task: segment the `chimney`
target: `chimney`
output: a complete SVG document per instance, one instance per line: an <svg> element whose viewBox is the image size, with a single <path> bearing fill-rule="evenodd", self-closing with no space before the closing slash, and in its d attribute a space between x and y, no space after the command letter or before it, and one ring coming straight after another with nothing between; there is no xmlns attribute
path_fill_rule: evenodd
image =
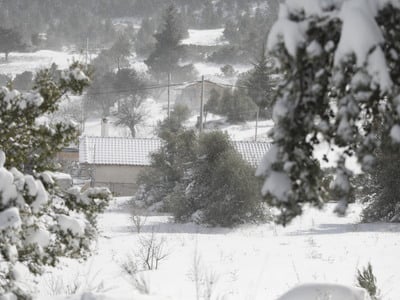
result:
<svg viewBox="0 0 400 300"><path fill-rule="evenodd" d="M108 137L109 135L108 119L105 117L101 119L101 137Z"/></svg>

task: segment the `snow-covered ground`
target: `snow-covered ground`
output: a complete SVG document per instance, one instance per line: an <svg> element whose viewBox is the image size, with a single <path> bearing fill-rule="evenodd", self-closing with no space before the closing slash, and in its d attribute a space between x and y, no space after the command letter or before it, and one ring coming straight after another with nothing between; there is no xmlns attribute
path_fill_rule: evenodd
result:
<svg viewBox="0 0 400 300"><path fill-rule="evenodd" d="M53 294L60 294L92 292L83 299L163 299L185 300L196 299L196 277L199 295L211 291L211 299L266 300L275 299L292 287L301 283L313 282L355 285L356 271L371 262L376 276L383 300L397 300L400 293L400 281L398 253L400 224L359 224L360 205L350 205L348 216L340 218L332 213L333 204L328 204L325 210L306 209L305 213L286 228L272 224L254 225L245 225L235 229L219 228L209 228L193 224L174 224L169 216L150 215L146 217L140 233L135 230L129 210L126 205L127 198L116 198L106 213L100 216L101 235L98 241L96 253L87 262L64 261L62 265L42 277L39 281L40 294L38 300L56 299ZM127 274L121 266L134 258L140 250L140 241L149 237L153 231L156 240L163 240L164 252L168 254L165 259L160 261L158 270L138 272L136 276ZM146 291L143 297L137 289L141 288ZM89 297L98 294L98 298ZM81 299L77 296L69 299Z"/></svg>
<svg viewBox="0 0 400 300"><path fill-rule="evenodd" d="M157 125L157 122L163 120L167 116L167 112L166 103L162 102L157 102L152 98L148 98L143 102L144 112L145 118L143 123L137 126L137 137L142 138L151 138L155 137L155 129ZM83 134L87 136L101 136L101 118L89 118L85 123L84 130ZM130 130L126 127L119 127L115 125L115 117L109 117L109 122L108 128L109 136L120 137L130 137Z"/></svg>
<svg viewBox="0 0 400 300"><path fill-rule="evenodd" d="M63 52L47 50L41 50L36 52L18 53L12 52L9 56L9 60L6 64L4 60L0 60L0 73L5 74L9 74L13 75L21 73L25 71L29 71L34 72L39 70L43 68L49 68L53 62L54 63L57 64L59 68L64 69L68 67L73 61L83 61L85 57L81 54L77 53L74 54Z"/></svg>
<svg viewBox="0 0 400 300"><path fill-rule="evenodd" d="M221 69L224 65L214 63L206 62L198 62L193 64L197 72L201 75L206 75L204 76L211 75L218 75L222 73ZM239 64L234 64L232 66L237 73L241 73L246 72L252 68L252 65L248 64L249 65ZM213 79L212 76L211 79Z"/></svg>
<svg viewBox="0 0 400 300"><path fill-rule="evenodd" d="M187 45L210 46L224 45L228 43L227 42L223 40L223 34L224 28L219 28L219 29L197 30L190 29L188 30L189 34L189 37L183 40L182 39L182 44Z"/></svg>
<svg viewBox="0 0 400 300"><path fill-rule="evenodd" d="M42 68L50 67L52 63L56 63L60 68L66 68L75 60L83 60L84 56L80 54L75 54L46 50L43 50L31 53L11 53L9 59L8 63L0 62L0 72L4 74L9 74L13 75L21 73L25 71L36 71ZM155 137L154 130L158 122L167 116L167 107L166 98L158 99L155 95L154 98L147 99L144 104L146 115L145 122L137 127L137 137ZM223 130L228 132L233 140L250 140L254 139L255 133L255 122L249 122L239 125L231 125L223 126ZM206 76L206 79L218 82L222 81L229 84L233 84L236 78L229 78L221 79L221 69L222 65L211 63L195 63L194 65L198 73ZM222 29L214 30L191 30L191 37L195 43L197 37L205 43L211 43L213 39L216 39L222 36ZM92 136L101 136L101 121L99 117L95 118L89 115L89 119L85 123L83 135ZM127 137L131 134L128 129L114 126L112 116L110 119L109 132L109 136ZM271 127L270 122L264 122L259 123L258 137L262 140L266 140L266 133ZM136 60L133 55L130 64L139 72L146 72L147 68L145 64L141 61ZM248 71L252 65L233 65L234 68L237 73ZM192 127L196 122L196 116L190 124Z"/></svg>
<svg viewBox="0 0 400 300"><path fill-rule="evenodd" d="M211 299L240 300L275 299L293 286L306 282L324 282L354 285L356 271L371 262L381 290L382 300L398 300L400 293L400 283L399 237L400 225L383 223L373 224L359 224L360 205L351 205L348 216L341 218L337 217L331 212L333 204L328 204L325 210L306 209L305 214L285 228L273 224L247 225L235 229L219 228L209 228L192 224L173 224L169 216L150 215L141 219L145 221L140 234L135 230L125 198L117 198L100 218L99 223L101 233L93 256L86 261L62 260L61 264L38 279L39 300L66 299L55 295L78 295L67 299L80 299L80 295L86 292L84 300L94 299L93 294L102 295L95 298L104 300L145 299L196 299L196 280L198 293L204 294L211 290ZM61 52L41 51L34 53L12 53L8 64L0 63L1 73L16 74L28 70L32 71L49 66L54 62L64 69L74 59L81 59L80 55L72 55ZM150 236L153 231L157 240L163 239L166 258L161 261L158 270L138 272L136 277L126 274L121 266L136 257L141 248L140 241ZM166 115L166 102L149 99L145 103L150 114L144 125L138 128L138 137L150 137L157 121ZM247 140L255 138L255 122L248 122L242 125L221 126L236 140ZM100 135L100 119L88 119L85 127L87 135ZM220 65L195 64L201 74L220 74ZM272 124L266 120L259 123L258 137L263 140ZM124 128L111 127L112 135L127 136L129 132ZM324 148L318 152L324 153Z"/></svg>

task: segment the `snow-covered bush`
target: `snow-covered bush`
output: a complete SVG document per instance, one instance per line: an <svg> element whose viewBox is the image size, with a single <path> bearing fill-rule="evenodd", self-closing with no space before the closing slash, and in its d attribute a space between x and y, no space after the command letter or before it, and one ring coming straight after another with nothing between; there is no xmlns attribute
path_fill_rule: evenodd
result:
<svg viewBox="0 0 400 300"><path fill-rule="evenodd" d="M176 187L169 199L169 204L175 217L179 221L191 220L196 222L224 226L232 226L247 222L266 220L267 214L259 193L259 183L254 174L253 168L247 164L235 150L226 134L219 132L213 132L202 135L199 140L199 147L196 159L187 170L183 179Z"/></svg>
<svg viewBox="0 0 400 300"><path fill-rule="evenodd" d="M155 201L162 201L164 210L172 213L176 221L181 222L191 221L213 225L232 226L247 222L266 220L267 214L259 192L260 185L258 180L254 175L254 169L244 161L240 154L236 152L227 135L220 132L207 133L198 138L193 131L188 131L181 128L174 132L162 131L165 143L158 153L153 154L153 169L145 177L144 186L136 197L136 200Z"/></svg>
<svg viewBox="0 0 400 300"><path fill-rule="evenodd" d="M333 185L340 196L337 213L345 213L351 186L349 181L352 173L346 166L346 159L350 156L356 156L364 171L372 170L375 162L373 151L381 146L377 137L382 134L390 136L393 143L400 143L400 26L398 21L400 17L400 6L398 1L354 0L343 1L303 0L287 0L280 8L279 18L272 28L268 40L268 50L277 58L279 70L285 77L278 90L273 111L275 126L271 133L273 144L259 168L257 174L264 177L265 181L262 192L271 204L279 208L281 213L277 218L278 222L285 224L302 212L302 204L307 203L320 207L324 202L321 186L321 171L319 163L314 154L316 145L326 142L330 145L338 145L342 154L336 163L337 171Z"/></svg>
<svg viewBox="0 0 400 300"><path fill-rule="evenodd" d="M376 162L373 169L369 173L367 178L368 180L364 185L368 194L364 193L362 200L367 204L364 208L362 213L363 221L368 222L380 221L391 222L400 222L400 202L398 196L400 192L399 178L400 176L400 146L392 144L389 137L384 137L381 141L383 148L375 150L376 158Z"/></svg>
<svg viewBox="0 0 400 300"><path fill-rule="evenodd" d="M45 187L53 184L52 178L45 174L36 178L31 175L26 175L13 168L9 170L4 167L6 160L4 152L0 150L0 295L8 294L13 295L20 299L30 299L33 293L31 282L27 281L27 274L41 274L44 265L54 266L60 256L79 258L86 257L91 249L91 243L96 234L96 230L94 221L97 213L103 209L110 197L110 192L106 190L97 190L89 189L82 194L76 193L65 201L54 193L49 193ZM76 204L72 205L73 200Z"/></svg>
<svg viewBox="0 0 400 300"><path fill-rule="evenodd" d="M103 212L108 205L109 201L111 198L111 194L108 188L102 187L96 187L90 188L82 192L76 187L71 187L67 192L65 196L63 196L64 201L67 208L78 212L84 214L86 218L90 221L92 225L96 225L96 218L98 214Z"/></svg>

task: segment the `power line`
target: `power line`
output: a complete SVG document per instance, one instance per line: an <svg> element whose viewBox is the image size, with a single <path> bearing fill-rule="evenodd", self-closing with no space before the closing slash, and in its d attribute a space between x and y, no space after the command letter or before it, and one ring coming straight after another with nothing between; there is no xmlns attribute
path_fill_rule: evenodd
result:
<svg viewBox="0 0 400 300"><path fill-rule="evenodd" d="M113 90L98 92L91 92L85 94L87 95L95 95L112 94L125 93L142 91L158 89L164 88L168 88L168 85L155 85L151 86L147 86L140 88L131 89L117 90ZM169 86L171 87L188 85L189 84L193 82L184 82L182 83L170 84Z"/></svg>
<svg viewBox="0 0 400 300"><path fill-rule="evenodd" d="M90 92L85 94L89 96L94 95L116 94L123 93L135 92L151 90L166 88L171 87L169 88L174 87L189 86L195 84L202 84L202 81L192 81L190 82L185 82L170 84L156 85L152 85L139 88L131 89L111 90L107 91L95 92ZM208 80L205 80L205 83L209 83L221 87L237 88L242 89L248 89L247 87L243 86L234 85L230 84L218 83Z"/></svg>

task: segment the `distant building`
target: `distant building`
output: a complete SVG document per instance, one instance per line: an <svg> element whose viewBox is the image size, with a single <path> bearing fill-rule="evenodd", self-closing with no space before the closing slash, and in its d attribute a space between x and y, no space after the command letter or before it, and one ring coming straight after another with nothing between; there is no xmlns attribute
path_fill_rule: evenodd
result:
<svg viewBox="0 0 400 300"><path fill-rule="evenodd" d="M157 139L124 138L116 137L81 137L79 145L79 161L82 167L87 169L87 172L92 179L92 183L96 186L108 186L115 195L125 196L134 194L138 187L137 182L139 175L151 166L151 153L157 152L161 145L161 140Z"/></svg>
<svg viewBox="0 0 400 300"><path fill-rule="evenodd" d="M72 144L70 147L63 148L60 152L57 153L56 158L58 162L65 163L74 163L79 161L79 151L78 147L74 147Z"/></svg>
<svg viewBox="0 0 400 300"><path fill-rule="evenodd" d="M79 147L79 160L80 164L88 169L92 179L92 183L97 186L108 186L115 195L125 196L134 194L138 187L137 180L140 174L151 166L151 154L158 151L162 145L162 141L158 139L125 138L111 137L81 137ZM265 153L269 150L270 144L265 142L236 141L232 142L235 148L250 165L257 167Z"/></svg>
<svg viewBox="0 0 400 300"><path fill-rule="evenodd" d="M191 83L184 86L180 89L180 93L176 99L176 104L181 104L187 106L191 111L196 112L200 111L201 94L202 84L200 80L199 82ZM210 96L210 92L214 89L221 95L222 95L225 88L224 86L218 84L208 80L204 80L204 104L206 104Z"/></svg>

